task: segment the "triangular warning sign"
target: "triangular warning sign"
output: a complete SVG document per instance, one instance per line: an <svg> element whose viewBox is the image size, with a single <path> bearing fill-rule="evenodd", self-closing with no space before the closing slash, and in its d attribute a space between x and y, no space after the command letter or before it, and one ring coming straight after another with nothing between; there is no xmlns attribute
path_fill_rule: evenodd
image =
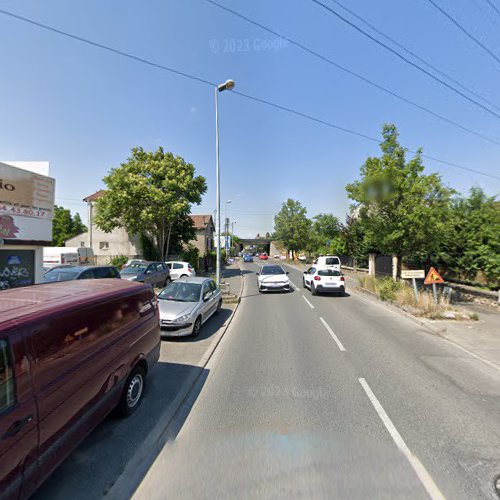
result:
<svg viewBox="0 0 500 500"><path fill-rule="evenodd" d="M424 281L424 284L441 283L445 281L435 269L434 267L431 267Z"/></svg>

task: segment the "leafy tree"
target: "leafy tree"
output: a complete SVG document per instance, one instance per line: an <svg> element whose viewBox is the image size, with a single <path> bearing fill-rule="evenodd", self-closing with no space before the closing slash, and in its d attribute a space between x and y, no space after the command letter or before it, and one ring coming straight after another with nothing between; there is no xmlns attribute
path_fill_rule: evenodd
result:
<svg viewBox="0 0 500 500"><path fill-rule="evenodd" d="M275 225L275 237L282 242L288 251L292 251L293 255L298 251L306 247L310 232L311 222L306 216L307 211L298 200L289 199L283 203L280 212L274 217Z"/></svg>
<svg viewBox="0 0 500 500"><path fill-rule="evenodd" d="M409 259L431 255L439 250L442 236L446 228L449 217L450 198L453 191L443 185L439 175L435 173L428 175L423 173L424 168L420 149L410 161L406 160L406 149L398 143L398 132L395 126L385 124L382 132L383 140L380 146L382 151L381 157L369 157L361 168L361 179L346 186L347 193L354 202L364 228L366 237L372 246L382 253L399 255L399 264L402 256Z"/></svg>
<svg viewBox="0 0 500 500"><path fill-rule="evenodd" d="M113 168L104 179L107 189L104 195L96 201L96 225L105 232L109 232L118 227L124 227L130 234L142 234L152 242L157 258L164 258L169 252L172 233L176 224L190 213L191 204L200 204L202 196L207 189L205 178L201 176L195 176L195 167L180 157L164 151L161 147L155 152L144 151L142 147L132 148L130 157L117 168Z"/></svg>
<svg viewBox="0 0 500 500"><path fill-rule="evenodd" d="M77 213L73 216L71 215L71 211L61 206L55 205L54 210L52 236L52 244L55 246L65 246L65 241L74 237L87 231L86 226L82 223L80 215Z"/></svg>
<svg viewBox="0 0 500 500"><path fill-rule="evenodd" d="M169 254L173 255L176 254L181 254L184 250L184 248L188 243L196 238L196 233L192 219L187 215L179 217L179 218L172 227L172 233L171 231Z"/></svg>
<svg viewBox="0 0 500 500"><path fill-rule="evenodd" d="M325 254L330 253L344 253L344 247L343 242L340 237L342 227L337 217L332 214L320 214L314 217L313 217L310 236L308 240L307 249L310 253L321 253Z"/></svg>
<svg viewBox="0 0 500 500"><path fill-rule="evenodd" d="M452 201L451 221L444 236L442 248L438 255L439 260L451 271L459 277L474 280L479 272L483 273L490 285L498 285L500 278L500 203L493 197L488 197L480 187L473 187L468 197L459 197Z"/></svg>

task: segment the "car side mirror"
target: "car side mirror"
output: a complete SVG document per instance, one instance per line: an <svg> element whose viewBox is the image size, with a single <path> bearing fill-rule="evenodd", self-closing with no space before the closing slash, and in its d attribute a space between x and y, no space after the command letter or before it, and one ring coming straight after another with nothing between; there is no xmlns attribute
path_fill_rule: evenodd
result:
<svg viewBox="0 0 500 500"><path fill-rule="evenodd" d="M152 274L152 271L150 270L148 270L144 273L147 274Z"/></svg>
<svg viewBox="0 0 500 500"><path fill-rule="evenodd" d="M307 274L308 272L306 269L304 272L303 270L303 274Z"/></svg>
<svg viewBox="0 0 500 500"><path fill-rule="evenodd" d="M256 272L256 275L259 275L259 272Z"/></svg>
<svg viewBox="0 0 500 500"><path fill-rule="evenodd" d="M206 294L203 299L204 302L208 301L212 296L212 293L210 292Z"/></svg>
<svg viewBox="0 0 500 500"><path fill-rule="evenodd" d="M289 275L290 274L287 270L286 274Z"/></svg>

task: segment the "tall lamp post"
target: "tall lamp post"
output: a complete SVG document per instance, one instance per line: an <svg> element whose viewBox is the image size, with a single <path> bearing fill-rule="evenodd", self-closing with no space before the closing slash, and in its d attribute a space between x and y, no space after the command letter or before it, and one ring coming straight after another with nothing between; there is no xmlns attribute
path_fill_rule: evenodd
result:
<svg viewBox="0 0 500 500"><path fill-rule="evenodd" d="M234 234L234 224L238 221L235 221L231 222L231 236L232 240L233 240ZM234 245L233 241L231 243L233 244L232 248L235 248ZM232 254L232 249L231 252Z"/></svg>
<svg viewBox="0 0 500 500"><path fill-rule="evenodd" d="M228 253L229 241L228 237L229 229L229 221L227 217L227 205L232 203L232 200L227 200L225 201L224 220L224 230L225 236L224 243L224 247L226 251L226 259L227 261Z"/></svg>
<svg viewBox="0 0 500 500"><path fill-rule="evenodd" d="M233 80L227 80L226 82L215 87L215 108L216 130L216 196L217 218L217 236L219 240L217 245L216 268L216 277L217 285L220 285L221 279L221 249L220 238L221 234L220 213L220 179L219 156L219 134L218 111L218 93L227 90L231 90L234 88L235 84Z"/></svg>

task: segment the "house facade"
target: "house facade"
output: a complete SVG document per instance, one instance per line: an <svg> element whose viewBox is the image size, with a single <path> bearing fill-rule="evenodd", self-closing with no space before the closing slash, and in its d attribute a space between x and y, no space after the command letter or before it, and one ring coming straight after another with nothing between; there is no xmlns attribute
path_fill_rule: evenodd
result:
<svg viewBox="0 0 500 500"><path fill-rule="evenodd" d="M98 228L94 222L95 208L95 203L104 193L103 189L83 199L87 204L88 212L88 231L72 238L65 242L65 246L83 246L92 248L96 259L96 264L108 264L113 257L124 255L130 258L143 258L143 251L138 235L129 235L127 231L123 228L117 228L112 231L107 233ZM212 217L208 215L191 215L196 233L196 238L189 243L197 248L201 257L207 256L213 247L214 229L214 225Z"/></svg>

